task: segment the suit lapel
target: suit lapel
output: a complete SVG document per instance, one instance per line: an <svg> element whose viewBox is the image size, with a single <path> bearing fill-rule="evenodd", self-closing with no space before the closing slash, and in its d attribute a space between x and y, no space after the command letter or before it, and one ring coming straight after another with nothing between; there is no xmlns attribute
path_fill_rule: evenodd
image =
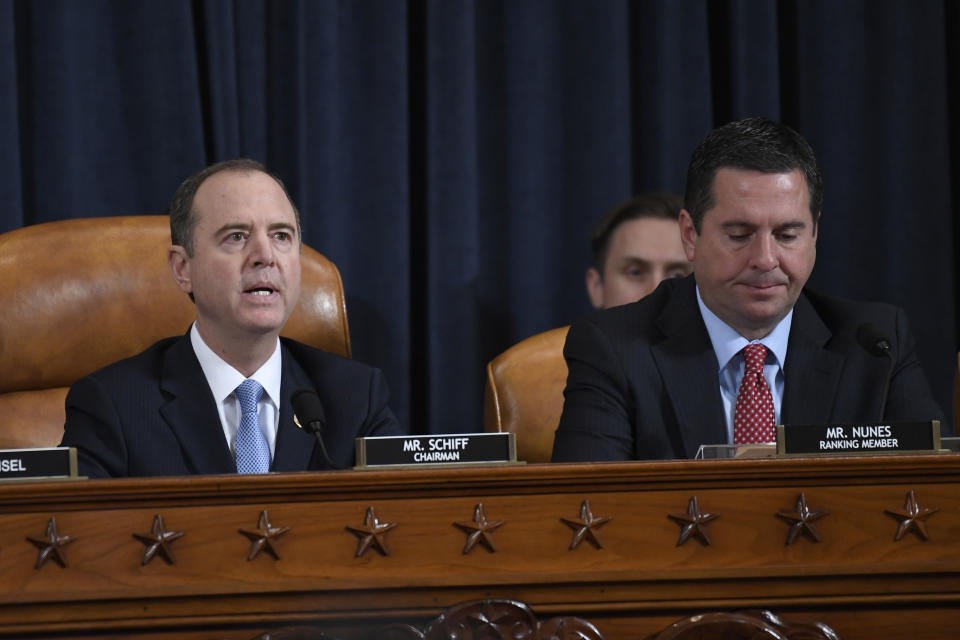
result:
<svg viewBox="0 0 960 640"><path fill-rule="evenodd" d="M195 474L211 474L236 473L236 467L225 438L214 398L192 347L188 334L173 344L163 357L160 384L161 390L171 399L159 410L179 441L188 468Z"/></svg>
<svg viewBox="0 0 960 640"><path fill-rule="evenodd" d="M690 277L679 285L657 320L658 327L667 337L652 347L652 353L677 419L677 426L687 457L693 457L701 444L725 443L727 439L718 379L718 366L715 354L697 305L694 278Z"/></svg>
<svg viewBox="0 0 960 640"><path fill-rule="evenodd" d="M290 397L296 390L306 387L314 387L312 382L289 350L281 343L282 356L281 405L279 409L279 422L272 471L302 471L308 469L316 439L314 435L296 426Z"/></svg>
<svg viewBox="0 0 960 640"><path fill-rule="evenodd" d="M804 294L801 294L795 307L784 368L785 380L780 422L784 424L825 424L829 422L836 396L838 383L845 359L844 355L824 348L832 335Z"/></svg>

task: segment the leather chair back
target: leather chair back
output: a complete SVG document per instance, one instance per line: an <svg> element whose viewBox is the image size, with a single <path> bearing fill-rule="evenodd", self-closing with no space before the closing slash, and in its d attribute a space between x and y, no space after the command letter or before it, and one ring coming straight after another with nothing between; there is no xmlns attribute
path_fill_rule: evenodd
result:
<svg viewBox="0 0 960 640"><path fill-rule="evenodd" d="M196 315L191 300L175 285L168 267L166 249L171 244L168 216L149 215L65 220L26 227L0 235L0 448L55 446L61 439L65 417L63 401L72 382L110 363L137 354L162 338L184 334ZM351 355L343 285L337 267L322 255L304 245L301 258L302 270L301 298L282 334L339 355Z"/></svg>
<svg viewBox="0 0 960 640"><path fill-rule="evenodd" d="M515 434L518 458L530 462L550 462L554 436L563 407L563 393L567 376L567 367L563 355L563 348L569 327L565 326L532 336L507 349L488 364L485 398L485 429L489 432L511 432Z"/></svg>

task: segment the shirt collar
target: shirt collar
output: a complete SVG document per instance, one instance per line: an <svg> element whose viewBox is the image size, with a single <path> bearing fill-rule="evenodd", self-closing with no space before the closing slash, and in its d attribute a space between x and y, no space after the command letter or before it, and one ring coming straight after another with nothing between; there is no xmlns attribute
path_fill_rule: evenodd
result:
<svg viewBox="0 0 960 640"><path fill-rule="evenodd" d="M777 365L782 369L785 361L787 347L792 320L793 309L781 320L769 334L759 340L751 341L742 336L712 312L703 301L697 285L696 292L698 305L717 358L719 370L723 370L734 356L740 352L744 347L752 342L761 342L773 355Z"/></svg>
<svg viewBox="0 0 960 640"><path fill-rule="evenodd" d="M223 403L246 378L242 374L216 354L203 340L194 323L190 332L191 344L217 403ZM281 377L281 354L279 338L274 352L260 368L250 376L264 388L266 397L278 408Z"/></svg>

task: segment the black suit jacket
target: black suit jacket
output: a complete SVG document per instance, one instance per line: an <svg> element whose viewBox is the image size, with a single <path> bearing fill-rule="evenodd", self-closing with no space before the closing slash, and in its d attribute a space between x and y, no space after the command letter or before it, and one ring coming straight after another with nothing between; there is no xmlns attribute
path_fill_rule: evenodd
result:
<svg viewBox="0 0 960 640"><path fill-rule="evenodd" d="M78 447L79 473L93 477L113 477L236 473L235 462L223 433L216 403L187 335L163 340L138 355L108 366L74 383L66 398L66 422L62 445ZM388 390L382 374L378 369L283 338L279 422L272 471L297 471L328 468L313 434L302 431L294 424L290 398L293 392L304 387L316 388L327 418L323 436L329 456L337 467L350 467L354 462L354 437L403 433L387 404Z"/></svg>
<svg viewBox="0 0 960 640"><path fill-rule="evenodd" d="M664 281L655 292L641 301L596 313L571 327L563 350L569 368L564 408L554 442L553 461L594 461L640 459L674 459L694 457L700 444L726 443L727 435L718 378L718 363L697 303L694 277ZM851 302L804 290L795 305L784 368L785 382L780 421L784 424L822 424L829 423L936 419L943 420L918 361L903 311L887 304ZM866 321L875 324L890 340L894 363L886 405L880 406L889 363L887 357L870 355L856 340L856 330Z"/></svg>

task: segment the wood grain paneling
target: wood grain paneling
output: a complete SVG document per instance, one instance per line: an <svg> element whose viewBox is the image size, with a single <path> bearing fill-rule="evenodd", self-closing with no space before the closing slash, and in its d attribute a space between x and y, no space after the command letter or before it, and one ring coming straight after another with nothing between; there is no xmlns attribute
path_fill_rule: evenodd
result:
<svg viewBox="0 0 960 640"><path fill-rule="evenodd" d="M5 484L0 487L0 636L77 637L113 631L135 637L242 638L298 623L318 624L333 635L392 622L423 623L457 602L494 597L521 600L541 616L574 615L593 621L608 640L644 637L687 615L757 608L828 622L845 638L950 637L960 605L960 455L894 457L545 465L421 470L310 473ZM828 512L815 521L820 542L801 534L787 545L790 522L776 514L794 510L802 494L810 510ZM37 569L39 548L27 538L43 538L53 517L59 533L74 540L62 549L66 567L49 560ZM895 541L900 521L887 510L902 510L911 490L919 507L937 510L924 519L927 538L911 530ZM705 524L709 545L694 536L679 545L683 524L668 516L685 513L694 496L702 512L718 516ZM347 528L362 529L372 508L379 523L396 525L381 534L390 553L382 554L372 544L358 557L359 537ZM593 518L610 518L597 531L603 545L571 544L578 530L564 521L580 520L586 500ZM168 541L172 564L158 552L144 565L149 545L133 534L151 534L158 515L165 530L183 534ZM271 540L277 557L266 551L250 554L255 540L242 532L259 530L264 510L272 527L289 529ZM480 504L486 523L503 522L485 532L493 544L468 544L469 528Z"/></svg>

